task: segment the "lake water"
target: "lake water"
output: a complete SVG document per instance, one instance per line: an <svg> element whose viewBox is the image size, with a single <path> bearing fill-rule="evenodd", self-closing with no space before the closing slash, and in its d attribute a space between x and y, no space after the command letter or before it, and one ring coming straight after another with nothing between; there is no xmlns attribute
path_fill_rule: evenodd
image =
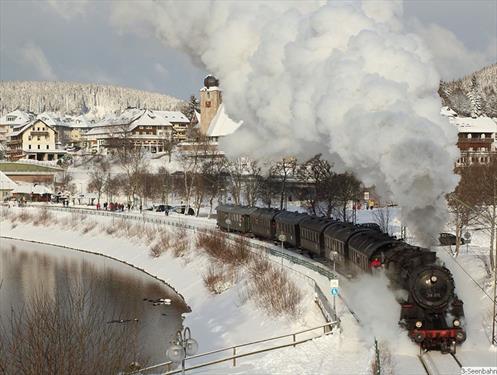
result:
<svg viewBox="0 0 497 375"><path fill-rule="evenodd" d="M42 291L57 300L64 300L70 285L92 285L92 295L105 310L106 324L119 329L133 329L142 350L152 364L165 361L165 353L177 330L182 329L182 314L187 312L188 308L178 294L164 283L130 266L102 256L51 246L19 241L0 239L0 318L8 318L12 311L18 311ZM155 305L143 299L154 299L167 298L172 300L171 305ZM139 320L125 323L113 322L117 320L135 319Z"/></svg>

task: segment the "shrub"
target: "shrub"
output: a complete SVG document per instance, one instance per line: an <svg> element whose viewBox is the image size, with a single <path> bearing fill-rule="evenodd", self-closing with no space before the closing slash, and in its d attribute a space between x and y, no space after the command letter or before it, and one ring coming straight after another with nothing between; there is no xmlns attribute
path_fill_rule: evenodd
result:
<svg viewBox="0 0 497 375"><path fill-rule="evenodd" d="M94 229L97 225L98 224L94 221L88 221L90 222L83 223L82 228L82 233L85 234L86 234Z"/></svg>
<svg viewBox="0 0 497 375"><path fill-rule="evenodd" d="M0 373L11 374L37 374L41 375L58 374L120 374L132 362L138 361L142 364L147 364L136 336L127 326L120 329L108 324L110 307L103 304L98 299L98 283L89 287L70 283L64 297L56 296L38 290L22 309L0 316Z"/></svg>
<svg viewBox="0 0 497 375"><path fill-rule="evenodd" d="M35 215L33 219L33 224L37 226L37 225L41 225L46 226L53 220L53 215L49 212L48 208L45 207L39 210L38 211L38 215Z"/></svg>
<svg viewBox="0 0 497 375"><path fill-rule="evenodd" d="M174 256L176 257L180 257L184 255L189 248L190 244L190 239L187 231L186 228L181 227L177 227L175 232L173 242L172 248Z"/></svg>
<svg viewBox="0 0 497 375"><path fill-rule="evenodd" d="M233 272L228 272L221 266L217 266L211 265L208 270L203 276L204 286L213 294L220 294L231 287L234 281L235 277Z"/></svg>
<svg viewBox="0 0 497 375"><path fill-rule="evenodd" d="M249 272L250 276L248 284L248 294L253 301L260 307L264 309L269 313L273 315L287 314L292 316L296 316L300 314L300 303L302 299L302 294L299 288L291 281L283 270L271 264L268 259L255 257L249 266Z"/></svg>
<svg viewBox="0 0 497 375"><path fill-rule="evenodd" d="M159 233L158 239L155 244L152 245L150 249L151 256L155 257L159 257L163 252L167 251L170 247L170 243L171 239L167 231L164 230Z"/></svg>

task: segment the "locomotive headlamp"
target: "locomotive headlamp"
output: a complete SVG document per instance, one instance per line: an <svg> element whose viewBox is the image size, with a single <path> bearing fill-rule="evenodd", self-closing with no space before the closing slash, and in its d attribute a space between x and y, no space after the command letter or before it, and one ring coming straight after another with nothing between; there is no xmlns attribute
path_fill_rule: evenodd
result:
<svg viewBox="0 0 497 375"><path fill-rule="evenodd" d="M421 321L416 321L415 325L417 328L421 328L423 324Z"/></svg>
<svg viewBox="0 0 497 375"><path fill-rule="evenodd" d="M453 326L455 327L459 327L460 325L460 321L457 319L456 318L453 322Z"/></svg>
<svg viewBox="0 0 497 375"><path fill-rule="evenodd" d="M434 275L432 275L430 279L432 283L438 282L436 281L438 280L437 277Z"/></svg>

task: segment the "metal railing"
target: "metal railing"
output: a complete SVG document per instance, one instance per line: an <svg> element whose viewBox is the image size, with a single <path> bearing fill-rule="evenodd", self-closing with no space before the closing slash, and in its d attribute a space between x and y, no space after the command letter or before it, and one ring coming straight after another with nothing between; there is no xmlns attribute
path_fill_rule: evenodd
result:
<svg viewBox="0 0 497 375"><path fill-rule="evenodd" d="M277 336L223 348L187 357L186 361L210 356L224 352L232 352L229 356L194 365L184 369L187 371L225 362L232 361L232 366L236 368L237 359L244 357L258 354L287 347L298 345L315 339L333 333L333 328L338 325L338 321L332 321L319 326L314 327L294 332L289 334ZM181 372L181 370L170 370L174 362L169 361L162 363L147 367L129 374L143 374L152 370L164 367L167 369L164 375L175 374ZM277 340L288 338L292 338L291 342L264 348L260 348L244 353L240 353L238 349ZM323 329L321 334L316 335L299 340L297 340L297 336L309 332Z"/></svg>

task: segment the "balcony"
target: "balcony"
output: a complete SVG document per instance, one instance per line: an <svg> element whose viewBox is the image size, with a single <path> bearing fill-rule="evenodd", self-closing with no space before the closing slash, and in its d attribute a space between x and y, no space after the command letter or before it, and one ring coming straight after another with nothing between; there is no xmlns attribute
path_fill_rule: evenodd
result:
<svg viewBox="0 0 497 375"><path fill-rule="evenodd" d="M31 131L30 134L32 136L49 136L49 132L47 131Z"/></svg>

